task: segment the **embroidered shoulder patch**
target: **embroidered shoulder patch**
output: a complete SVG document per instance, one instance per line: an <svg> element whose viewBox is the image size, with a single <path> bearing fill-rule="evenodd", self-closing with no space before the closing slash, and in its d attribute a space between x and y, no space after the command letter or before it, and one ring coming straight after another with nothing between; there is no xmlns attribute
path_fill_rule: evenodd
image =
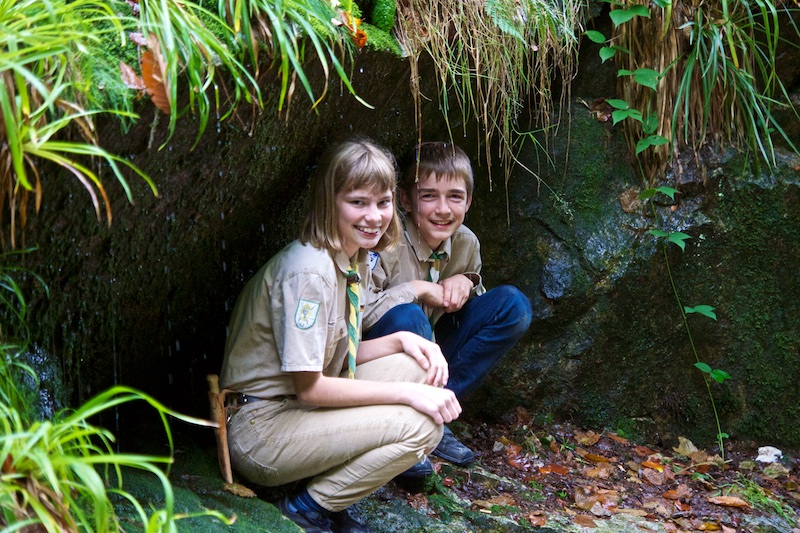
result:
<svg viewBox="0 0 800 533"><path fill-rule="evenodd" d="M369 250L368 255L369 269L374 270L379 260L379 254L375 252Z"/></svg>
<svg viewBox="0 0 800 533"><path fill-rule="evenodd" d="M319 311L319 303L302 299L299 300L297 309L295 315L295 323L298 328L303 329L307 329L314 325Z"/></svg>

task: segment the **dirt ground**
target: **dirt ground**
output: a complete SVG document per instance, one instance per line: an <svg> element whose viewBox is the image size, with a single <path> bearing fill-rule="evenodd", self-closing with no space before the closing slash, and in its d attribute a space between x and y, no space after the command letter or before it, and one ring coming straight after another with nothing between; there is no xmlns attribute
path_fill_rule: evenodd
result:
<svg viewBox="0 0 800 533"><path fill-rule="evenodd" d="M384 488L378 496L386 500L403 498L409 505L433 518L457 512L463 514L502 515L523 530L534 531L548 523L548 519L558 516L584 528L594 528L614 515L627 514L649 522L658 522L667 533L704 531L741 532L767 531L800 533L800 490L798 486L800 459L784 450L781 458L757 460L759 445L727 441L724 457L698 449L688 439L671 449L658 449L635 443L615 433L585 430L567 425L534 427L529 413L518 408L515 423L507 425L479 425L470 428L471 435L461 434L460 439L480 455L478 461L469 468L459 468L432 457L437 475L420 486L394 482Z"/></svg>

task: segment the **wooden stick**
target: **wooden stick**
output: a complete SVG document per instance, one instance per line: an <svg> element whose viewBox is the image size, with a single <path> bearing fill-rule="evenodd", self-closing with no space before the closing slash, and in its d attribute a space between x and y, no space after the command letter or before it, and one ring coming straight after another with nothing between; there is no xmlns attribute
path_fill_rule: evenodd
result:
<svg viewBox="0 0 800 533"><path fill-rule="evenodd" d="M218 376L210 373L207 377L209 402L210 406L211 420L216 423L218 427L214 431L216 439L218 460L223 479L228 483L233 483L233 477L227 439L227 419L225 411L225 393L220 393Z"/></svg>

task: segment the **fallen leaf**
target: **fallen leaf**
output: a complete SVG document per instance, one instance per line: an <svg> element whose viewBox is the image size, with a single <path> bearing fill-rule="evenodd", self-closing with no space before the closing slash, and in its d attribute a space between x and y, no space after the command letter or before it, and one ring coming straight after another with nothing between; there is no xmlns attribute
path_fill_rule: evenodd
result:
<svg viewBox="0 0 800 533"><path fill-rule="evenodd" d="M775 462L765 467L762 473L767 477L771 479L777 479L778 477L785 476L789 474L789 470L780 463Z"/></svg>
<svg viewBox="0 0 800 533"><path fill-rule="evenodd" d="M723 533L736 533L736 529L729 527L728 527L723 524L721 526Z"/></svg>
<svg viewBox="0 0 800 533"><path fill-rule="evenodd" d="M491 506L495 505L506 506L515 506L516 502L511 496L507 495L498 495L486 501Z"/></svg>
<svg viewBox="0 0 800 533"><path fill-rule="evenodd" d="M699 451L699 449L688 439L679 435L679 447L673 447L673 450L677 453L684 456L689 457L691 453Z"/></svg>
<svg viewBox="0 0 800 533"><path fill-rule="evenodd" d="M424 494L420 493L412 493L407 496L406 501L413 509L418 510L422 508L427 508L428 504L427 498Z"/></svg>
<svg viewBox="0 0 800 533"><path fill-rule="evenodd" d="M654 485L659 486L664 483L664 477L663 473L657 471L649 468L644 468L641 473L642 477L650 483Z"/></svg>
<svg viewBox="0 0 800 533"><path fill-rule="evenodd" d="M249 488L237 483L224 483L223 488L227 491L237 496L248 498L252 498L256 497L256 493Z"/></svg>
<svg viewBox="0 0 800 533"><path fill-rule="evenodd" d="M564 475L568 473L569 469L561 465L555 464L551 464L540 467L540 473L545 474L554 473L560 475Z"/></svg>
<svg viewBox="0 0 800 533"><path fill-rule="evenodd" d="M640 445L636 445L634 448L634 453L639 456L642 457L646 457L655 454L655 452L649 448L645 446Z"/></svg>
<svg viewBox="0 0 800 533"><path fill-rule="evenodd" d="M157 39L153 33L148 38L148 48L142 52L140 60L140 66L142 74L142 78L146 87L146 91L150 96L155 106L160 110L166 114L170 113L171 109L169 93L167 90L166 77L166 66L163 57L160 52L160 46Z"/></svg>
<svg viewBox="0 0 800 533"><path fill-rule="evenodd" d="M451 487L455 486L455 482L452 478L446 477L445 477L442 482L444 486Z"/></svg>
<svg viewBox="0 0 800 533"><path fill-rule="evenodd" d="M629 444L629 440L623 437L621 437L614 433L608 433L607 436L611 439L618 443L625 445Z"/></svg>
<svg viewBox="0 0 800 533"><path fill-rule="evenodd" d="M703 523L699 525L698 530L703 531L718 531L721 529L720 525L715 522L703 522Z"/></svg>
<svg viewBox="0 0 800 533"><path fill-rule="evenodd" d="M591 516L587 515L578 515L574 517L574 522L580 526L585 527L596 528L597 524Z"/></svg>
<svg viewBox="0 0 800 533"><path fill-rule="evenodd" d="M583 473L586 477L595 479L596 478L606 479L609 478L610 474L615 471L615 467L609 463L600 463L597 467L593 468L587 468L583 470Z"/></svg>
<svg viewBox="0 0 800 533"><path fill-rule="evenodd" d="M737 497L731 496L718 496L714 497L711 497L707 499L710 502L718 505L730 507L745 508L751 508L750 504L741 499Z"/></svg>
<svg viewBox="0 0 800 533"><path fill-rule="evenodd" d="M680 484L675 489L666 491L662 497L673 500L678 500L683 498L687 498L691 496L692 492L691 488L684 484Z"/></svg>
<svg viewBox="0 0 800 533"><path fill-rule="evenodd" d="M137 75L133 68L124 62L120 62L120 68L121 78L126 87L138 90L143 90L146 88L144 82L141 77Z"/></svg>
<svg viewBox="0 0 800 533"><path fill-rule="evenodd" d="M575 431L575 441L584 446L590 446L595 444L600 440L600 435L590 430L586 432Z"/></svg>
<svg viewBox="0 0 800 533"><path fill-rule="evenodd" d="M639 509L618 508L614 511L619 514L624 514L634 516L643 517L648 515L649 513L646 511Z"/></svg>
<svg viewBox="0 0 800 533"><path fill-rule="evenodd" d="M637 189L632 188L623 192L620 198L620 204L623 211L627 213L632 213L638 210L641 206L641 202L639 199L639 193Z"/></svg>
<svg viewBox="0 0 800 533"><path fill-rule="evenodd" d="M642 466L656 470L659 472L663 472L664 468L664 466L659 463L658 463L651 461L643 461Z"/></svg>
<svg viewBox="0 0 800 533"><path fill-rule="evenodd" d="M528 516L528 520L533 527L541 527L545 525L547 521L547 517L542 515L535 514L531 514Z"/></svg>

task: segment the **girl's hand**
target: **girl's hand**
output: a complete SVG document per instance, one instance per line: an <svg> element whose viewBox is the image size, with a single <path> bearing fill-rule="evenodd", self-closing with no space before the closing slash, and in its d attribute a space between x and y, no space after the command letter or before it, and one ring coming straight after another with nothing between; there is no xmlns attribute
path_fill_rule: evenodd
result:
<svg viewBox="0 0 800 533"><path fill-rule="evenodd" d="M410 397L407 403L416 410L429 416L438 424L445 424L451 422L459 417L462 409L454 393L451 390L432 387L425 385L420 385L408 384L414 386Z"/></svg>
<svg viewBox="0 0 800 533"><path fill-rule="evenodd" d="M444 293L443 286L439 284L427 281L419 280L412 280L410 283L419 302L423 303L429 307L434 308L440 308L444 307Z"/></svg>
<svg viewBox="0 0 800 533"><path fill-rule="evenodd" d="M440 348L437 344L411 332L398 332L399 339L404 352L414 358L423 369L427 370L428 374L426 383L435 387L443 387L447 384L449 377L449 373L448 364Z"/></svg>

